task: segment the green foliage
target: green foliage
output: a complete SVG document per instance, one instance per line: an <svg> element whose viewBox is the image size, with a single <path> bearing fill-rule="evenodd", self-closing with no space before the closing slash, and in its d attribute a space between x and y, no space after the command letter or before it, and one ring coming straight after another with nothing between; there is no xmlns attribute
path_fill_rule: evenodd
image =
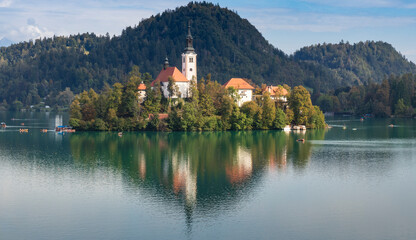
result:
<svg viewBox="0 0 416 240"><path fill-rule="evenodd" d="M118 116L121 117L128 118L133 117L137 117L138 111L138 99L137 90L136 90L138 85L133 81L129 81L125 86L123 89L121 100L121 104L118 109Z"/></svg>
<svg viewBox="0 0 416 240"><path fill-rule="evenodd" d="M390 44L382 42L367 41L354 44L345 43L333 44L320 44L303 48L294 53L294 59L303 62L310 62L322 65L330 69L334 76L333 80L340 82L335 87L356 85L361 84L368 84L368 78L379 83L383 81L386 75L398 75L408 73L416 73L416 65L410 62L401 54L394 49Z"/></svg>
<svg viewBox="0 0 416 240"><path fill-rule="evenodd" d="M399 99L395 106L395 115L399 116L400 117L411 117L413 115L414 111L412 107L407 105L404 103L404 99L400 98L402 99Z"/></svg>
<svg viewBox="0 0 416 240"><path fill-rule="evenodd" d="M146 117L147 116L153 113L157 113L160 111L161 107L161 102L162 96L160 88L160 84L161 83L157 82L152 89L149 84L146 89L146 97L143 105L145 110L144 112Z"/></svg>
<svg viewBox="0 0 416 240"><path fill-rule="evenodd" d="M175 83L173 78L169 76L168 79L168 85L167 89L169 94L169 101L171 101L171 98L175 96L178 96L179 94L179 88Z"/></svg>
<svg viewBox="0 0 416 240"><path fill-rule="evenodd" d="M198 108L195 102L189 102L185 103L183 110L181 122L181 129L185 131L193 131L197 130L199 126L198 125L199 120L198 117Z"/></svg>
<svg viewBox="0 0 416 240"><path fill-rule="evenodd" d="M215 109L212 98L207 94L202 94L200 97L200 101L199 105L202 116L213 116L215 113Z"/></svg>
<svg viewBox="0 0 416 240"><path fill-rule="evenodd" d="M296 125L307 125L308 119L310 112L313 108L309 92L302 86L297 86L293 88L288 100L289 104L289 108L293 111L293 118L292 123Z"/></svg>
<svg viewBox="0 0 416 240"><path fill-rule="evenodd" d="M318 106L313 106L313 109L309 112L308 121L306 125L307 128L317 129L321 129L325 127L326 124L325 123L324 115Z"/></svg>
<svg viewBox="0 0 416 240"><path fill-rule="evenodd" d="M265 93L267 94L264 94L261 100L262 114L262 124L261 129L268 129L273 127L273 123L275 119L276 115L275 117L276 108L275 110L275 104L270 98L270 97L269 93Z"/></svg>
<svg viewBox="0 0 416 240"><path fill-rule="evenodd" d="M107 128L106 124L102 119L98 118L96 119L95 120L93 126L94 130L100 131L104 131L108 129Z"/></svg>
<svg viewBox="0 0 416 240"><path fill-rule="evenodd" d="M12 106L12 110L17 111L18 111L23 108L23 103L21 101L17 100L15 100L14 102L13 100Z"/></svg>
<svg viewBox="0 0 416 240"><path fill-rule="evenodd" d="M286 125L286 115L282 109L278 108L276 110L276 115L273 124L273 128L278 129L283 129Z"/></svg>
<svg viewBox="0 0 416 240"><path fill-rule="evenodd" d="M410 117L413 113L413 109L416 105L416 75L408 74L400 76L391 76L380 83L370 82L370 84L341 88L329 93L329 94L318 96L317 103L324 111L347 111L358 115L363 114L372 114L377 117L390 117L393 112L397 116L405 116Z"/></svg>
<svg viewBox="0 0 416 240"><path fill-rule="evenodd" d="M73 127L75 129L80 129L80 122L81 120L77 118L70 118L69 121L69 125Z"/></svg>
<svg viewBox="0 0 416 240"><path fill-rule="evenodd" d="M259 110L259 107L256 102L252 101L248 101L250 102L245 102L241 107L241 112L245 113L247 117L251 118L255 118L254 117Z"/></svg>
<svg viewBox="0 0 416 240"><path fill-rule="evenodd" d="M76 99L71 103L70 108L70 116L75 119L82 119L81 109L79 101Z"/></svg>

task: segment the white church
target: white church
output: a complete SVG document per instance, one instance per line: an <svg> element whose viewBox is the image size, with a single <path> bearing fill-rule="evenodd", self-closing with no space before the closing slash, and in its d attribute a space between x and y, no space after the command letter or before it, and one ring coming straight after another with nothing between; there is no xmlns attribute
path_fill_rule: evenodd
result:
<svg viewBox="0 0 416 240"><path fill-rule="evenodd" d="M181 55L182 59L182 71L180 71L175 67L170 67L167 57L163 68L157 77L151 84L152 88L157 82L160 82L161 88L165 98L169 97L168 87L169 81L169 77L172 77L179 90L179 96L172 96L172 98L186 98L190 97L190 90L191 82L193 81L197 82L197 55L193 46L193 38L191 34L190 25L188 25L188 33L186 39L186 47ZM237 104L240 106L245 102L251 101L254 88L242 78L233 78L224 84L224 88L228 88L232 87L237 90L240 97ZM142 83L138 88L139 100L142 101L145 97L146 86Z"/></svg>
<svg viewBox="0 0 416 240"><path fill-rule="evenodd" d="M175 83L178 87L180 96L171 96L174 98L180 97L181 98L188 98L190 94L190 89L191 81L197 81L197 55L193 47L193 38L190 29L190 25L188 25L188 34L186 38L186 47L182 56L182 72L175 67L170 67L167 57L165 60L164 66L162 70L157 77L151 84L152 88L156 82L160 82L163 93L166 98L169 97L168 87L169 77L172 77Z"/></svg>

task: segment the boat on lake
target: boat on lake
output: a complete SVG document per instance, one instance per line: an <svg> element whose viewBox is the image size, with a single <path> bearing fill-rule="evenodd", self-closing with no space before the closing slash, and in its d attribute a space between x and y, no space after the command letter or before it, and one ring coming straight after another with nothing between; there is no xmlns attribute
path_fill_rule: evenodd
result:
<svg viewBox="0 0 416 240"><path fill-rule="evenodd" d="M1 122L0 125L1 128L6 128L6 123L5 122Z"/></svg>
<svg viewBox="0 0 416 240"><path fill-rule="evenodd" d="M56 132L61 133L71 133L75 132L75 129L71 128L73 127L67 126L57 126L55 130Z"/></svg>

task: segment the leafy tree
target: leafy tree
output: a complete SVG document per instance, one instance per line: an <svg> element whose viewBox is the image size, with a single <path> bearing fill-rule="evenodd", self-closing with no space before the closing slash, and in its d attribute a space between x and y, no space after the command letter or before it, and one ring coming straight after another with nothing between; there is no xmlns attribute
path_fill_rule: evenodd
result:
<svg viewBox="0 0 416 240"><path fill-rule="evenodd" d="M403 117L408 117L413 115L414 111L412 108L412 107L405 105L404 101L403 99L399 99L395 106L395 115Z"/></svg>
<svg viewBox="0 0 416 240"><path fill-rule="evenodd" d="M276 117L275 112L276 111L274 103L270 98L270 97L269 93L264 93L262 99L261 98L262 116L262 129L268 129L273 127L273 123L275 118Z"/></svg>
<svg viewBox="0 0 416 240"><path fill-rule="evenodd" d="M79 101L76 99L71 103L70 108L70 114L71 118L78 119L82 119L81 109Z"/></svg>
<svg viewBox="0 0 416 240"><path fill-rule="evenodd" d="M69 106L74 98L74 94L73 93L70 89L71 88L66 88L66 89L58 94L56 98L56 104L60 106L66 107Z"/></svg>
<svg viewBox="0 0 416 240"><path fill-rule="evenodd" d="M13 101L12 105L12 109L16 111L18 111L23 108L23 103L21 101L17 100Z"/></svg>
<svg viewBox="0 0 416 240"><path fill-rule="evenodd" d="M254 118L255 114L259 111L259 107L256 102L252 101L248 101L250 102L245 102L241 107L241 112L245 113L248 118Z"/></svg>
<svg viewBox="0 0 416 240"><path fill-rule="evenodd" d="M276 115L273 123L273 127L276 129L283 129L286 125L286 115L282 109L278 108L276 110Z"/></svg>
<svg viewBox="0 0 416 240"><path fill-rule="evenodd" d="M123 93L121 99L121 104L118 109L118 116L126 118L127 117L136 117L138 112L138 104L137 87L138 83L137 85L134 81L129 81L123 89Z"/></svg>
<svg viewBox="0 0 416 240"><path fill-rule="evenodd" d="M198 129L198 117L197 119L198 113L198 109L196 104L194 103L196 102L186 102L183 109L181 124L181 129L185 130L186 131L193 131Z"/></svg>
<svg viewBox="0 0 416 240"><path fill-rule="evenodd" d="M289 104L289 108L293 111L293 123L296 125L305 125L308 121L309 112L313 109L311 100L309 92L302 86L297 86L293 88L293 89L288 100Z"/></svg>
<svg viewBox="0 0 416 240"><path fill-rule="evenodd" d="M149 114L153 113L157 113L160 111L161 107L161 101L162 95L161 97L160 83L158 82L156 82L154 86L154 87L147 86L146 91L146 97L144 103L144 107L145 111L144 111L146 116Z"/></svg>
<svg viewBox="0 0 416 240"><path fill-rule="evenodd" d="M174 96L180 97L179 94L180 96L179 88L176 84L174 80L170 75L168 78L168 84L167 88L169 96L169 106L171 105L171 101L172 97L176 97Z"/></svg>
<svg viewBox="0 0 416 240"><path fill-rule="evenodd" d="M200 96L200 101L199 105L202 116L213 116L215 113L215 109L212 98L207 94L206 95L205 93Z"/></svg>

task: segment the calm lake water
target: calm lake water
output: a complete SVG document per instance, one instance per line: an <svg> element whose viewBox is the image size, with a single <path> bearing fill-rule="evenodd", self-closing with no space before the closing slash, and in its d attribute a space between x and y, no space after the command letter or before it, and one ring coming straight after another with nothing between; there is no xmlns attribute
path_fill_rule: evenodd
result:
<svg viewBox="0 0 416 240"><path fill-rule="evenodd" d="M55 125L67 122L67 115L36 113L0 113L0 122L5 121L9 126L0 132L0 239L320 239L416 239L416 121L405 119L372 119L361 122L357 119L328 119L333 129L302 133L271 131L197 133L157 133L151 132L125 133L121 138L115 133L76 133L61 135L54 132L40 133L41 128L53 129ZM29 133L18 133L21 123L29 129ZM295 142L299 138L306 138L306 143ZM392 128L387 126L391 123L396 125Z"/></svg>

